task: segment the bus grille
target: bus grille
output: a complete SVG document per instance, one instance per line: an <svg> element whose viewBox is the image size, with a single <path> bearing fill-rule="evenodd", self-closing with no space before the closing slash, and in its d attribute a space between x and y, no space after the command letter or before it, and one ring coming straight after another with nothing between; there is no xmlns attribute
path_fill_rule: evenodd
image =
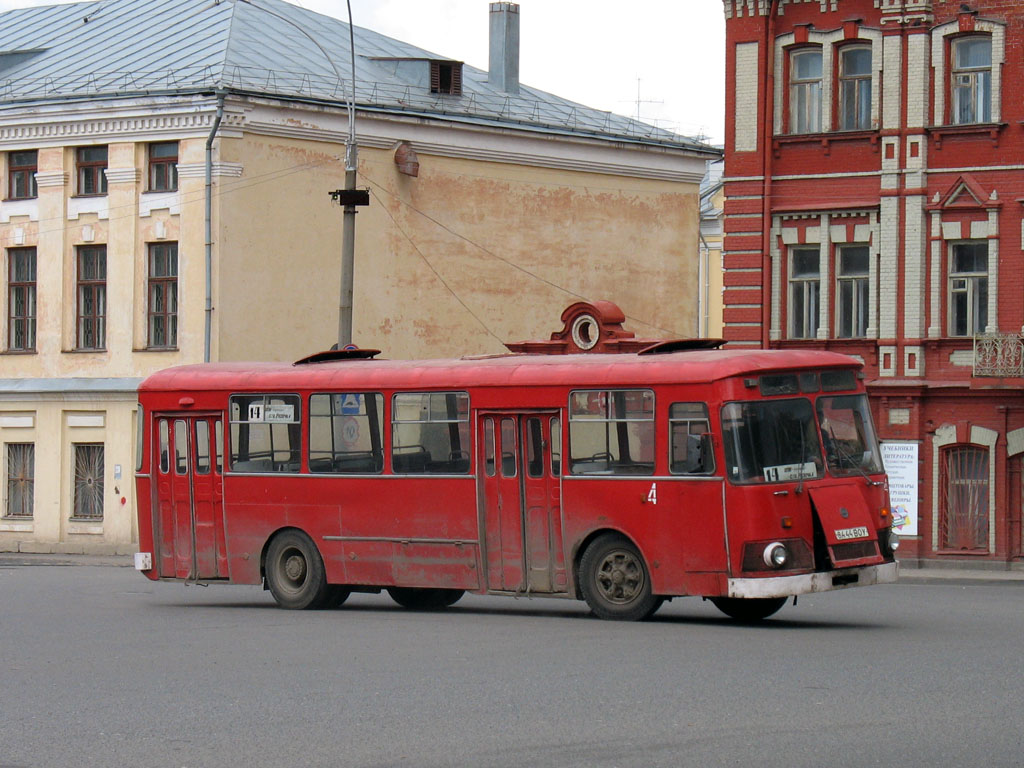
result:
<svg viewBox="0 0 1024 768"><path fill-rule="evenodd" d="M875 557L879 555L876 541L857 541L836 544L832 546L832 556L834 561L854 560Z"/></svg>

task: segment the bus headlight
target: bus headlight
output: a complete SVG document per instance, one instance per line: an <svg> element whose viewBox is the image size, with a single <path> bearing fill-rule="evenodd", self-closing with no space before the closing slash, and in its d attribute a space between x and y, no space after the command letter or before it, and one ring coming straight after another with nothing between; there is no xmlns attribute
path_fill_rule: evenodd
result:
<svg viewBox="0 0 1024 768"><path fill-rule="evenodd" d="M778 569L784 567L788 562L790 558L789 553L785 545L779 542L772 542L766 546L763 552L763 562L770 568Z"/></svg>
<svg viewBox="0 0 1024 768"><path fill-rule="evenodd" d="M899 537L898 533L890 528L889 533L889 546L890 550L894 552L898 549L900 544Z"/></svg>

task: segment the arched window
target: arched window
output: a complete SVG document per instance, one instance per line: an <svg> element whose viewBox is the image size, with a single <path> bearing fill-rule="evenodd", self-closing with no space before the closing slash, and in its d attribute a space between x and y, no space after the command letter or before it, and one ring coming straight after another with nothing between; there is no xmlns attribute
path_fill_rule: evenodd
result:
<svg viewBox="0 0 1024 768"><path fill-rule="evenodd" d="M872 105L871 82L872 49L870 45L848 45L839 50L839 130L869 130L871 126L871 109Z"/></svg>
<svg viewBox="0 0 1024 768"><path fill-rule="evenodd" d="M954 124L988 123L992 121L992 38L988 35L976 35L954 39L951 45L951 110L950 121Z"/></svg>
<svg viewBox="0 0 1024 768"><path fill-rule="evenodd" d="M988 550L989 534L989 452L987 448L973 445L955 445L944 450L941 455L940 491L941 496L939 542L939 549L977 552Z"/></svg>
<svg viewBox="0 0 1024 768"><path fill-rule="evenodd" d="M790 118L789 131L794 134L817 133L821 131L822 95L822 54L821 47L800 49L792 52L790 56Z"/></svg>

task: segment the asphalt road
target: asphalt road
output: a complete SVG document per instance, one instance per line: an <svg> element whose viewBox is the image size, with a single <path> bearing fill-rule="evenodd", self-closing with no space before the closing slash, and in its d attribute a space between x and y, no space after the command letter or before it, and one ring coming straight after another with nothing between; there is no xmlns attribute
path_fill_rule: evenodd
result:
<svg viewBox="0 0 1024 768"><path fill-rule="evenodd" d="M444 613L415 613L397 607L386 596L356 595L339 611L294 613L275 608L268 594L254 587L153 584L127 567L0 566L0 768L86 766L204 767L209 766L845 766L1018 766L1024 763L1024 583L903 583L802 598L759 626L737 625L698 599L675 600L646 623L624 624L596 621L579 602L468 596Z"/></svg>

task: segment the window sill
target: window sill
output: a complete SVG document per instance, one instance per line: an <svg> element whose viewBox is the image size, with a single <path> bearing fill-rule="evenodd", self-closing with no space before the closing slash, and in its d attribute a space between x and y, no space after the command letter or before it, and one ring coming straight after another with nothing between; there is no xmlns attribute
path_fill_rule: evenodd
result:
<svg viewBox="0 0 1024 768"><path fill-rule="evenodd" d="M876 153L878 149L880 140L879 130L868 130L866 131L837 131L825 133L805 134L781 134L773 137L773 153L777 158L780 154L783 145L808 144L818 143L822 147L826 156L830 154L832 144L836 142L849 141L856 141L869 142Z"/></svg>
<svg viewBox="0 0 1024 768"><path fill-rule="evenodd" d="M179 348L176 346L172 346L168 347L155 347L133 348L133 353L157 353L178 352Z"/></svg>
<svg viewBox="0 0 1024 768"><path fill-rule="evenodd" d="M73 349L63 350L63 353L68 354L90 354L105 353L109 350L105 348L77 348Z"/></svg>
<svg viewBox="0 0 1024 768"><path fill-rule="evenodd" d="M1007 125L1006 123L980 123L976 124L964 124L937 126L931 126L926 129L932 138L936 149L941 149L943 140L949 137L973 136L977 137L988 136L993 147L998 147L1000 134Z"/></svg>
<svg viewBox="0 0 1024 768"><path fill-rule="evenodd" d="M33 355L38 354L38 350L34 349L8 349L0 352L0 354L5 355L17 356L20 355Z"/></svg>
<svg viewBox="0 0 1024 768"><path fill-rule="evenodd" d="M29 197L4 198L1 202L17 202L33 200L38 200L38 196L31 196Z"/></svg>
<svg viewBox="0 0 1024 768"><path fill-rule="evenodd" d="M147 189L142 192L143 195L150 194L162 194L175 193L179 190L176 186L175 188L161 189Z"/></svg>
<svg viewBox="0 0 1024 768"><path fill-rule="evenodd" d="M103 193L87 194L76 194L69 196L73 199L88 198L100 198L109 196L107 192L101 192Z"/></svg>

